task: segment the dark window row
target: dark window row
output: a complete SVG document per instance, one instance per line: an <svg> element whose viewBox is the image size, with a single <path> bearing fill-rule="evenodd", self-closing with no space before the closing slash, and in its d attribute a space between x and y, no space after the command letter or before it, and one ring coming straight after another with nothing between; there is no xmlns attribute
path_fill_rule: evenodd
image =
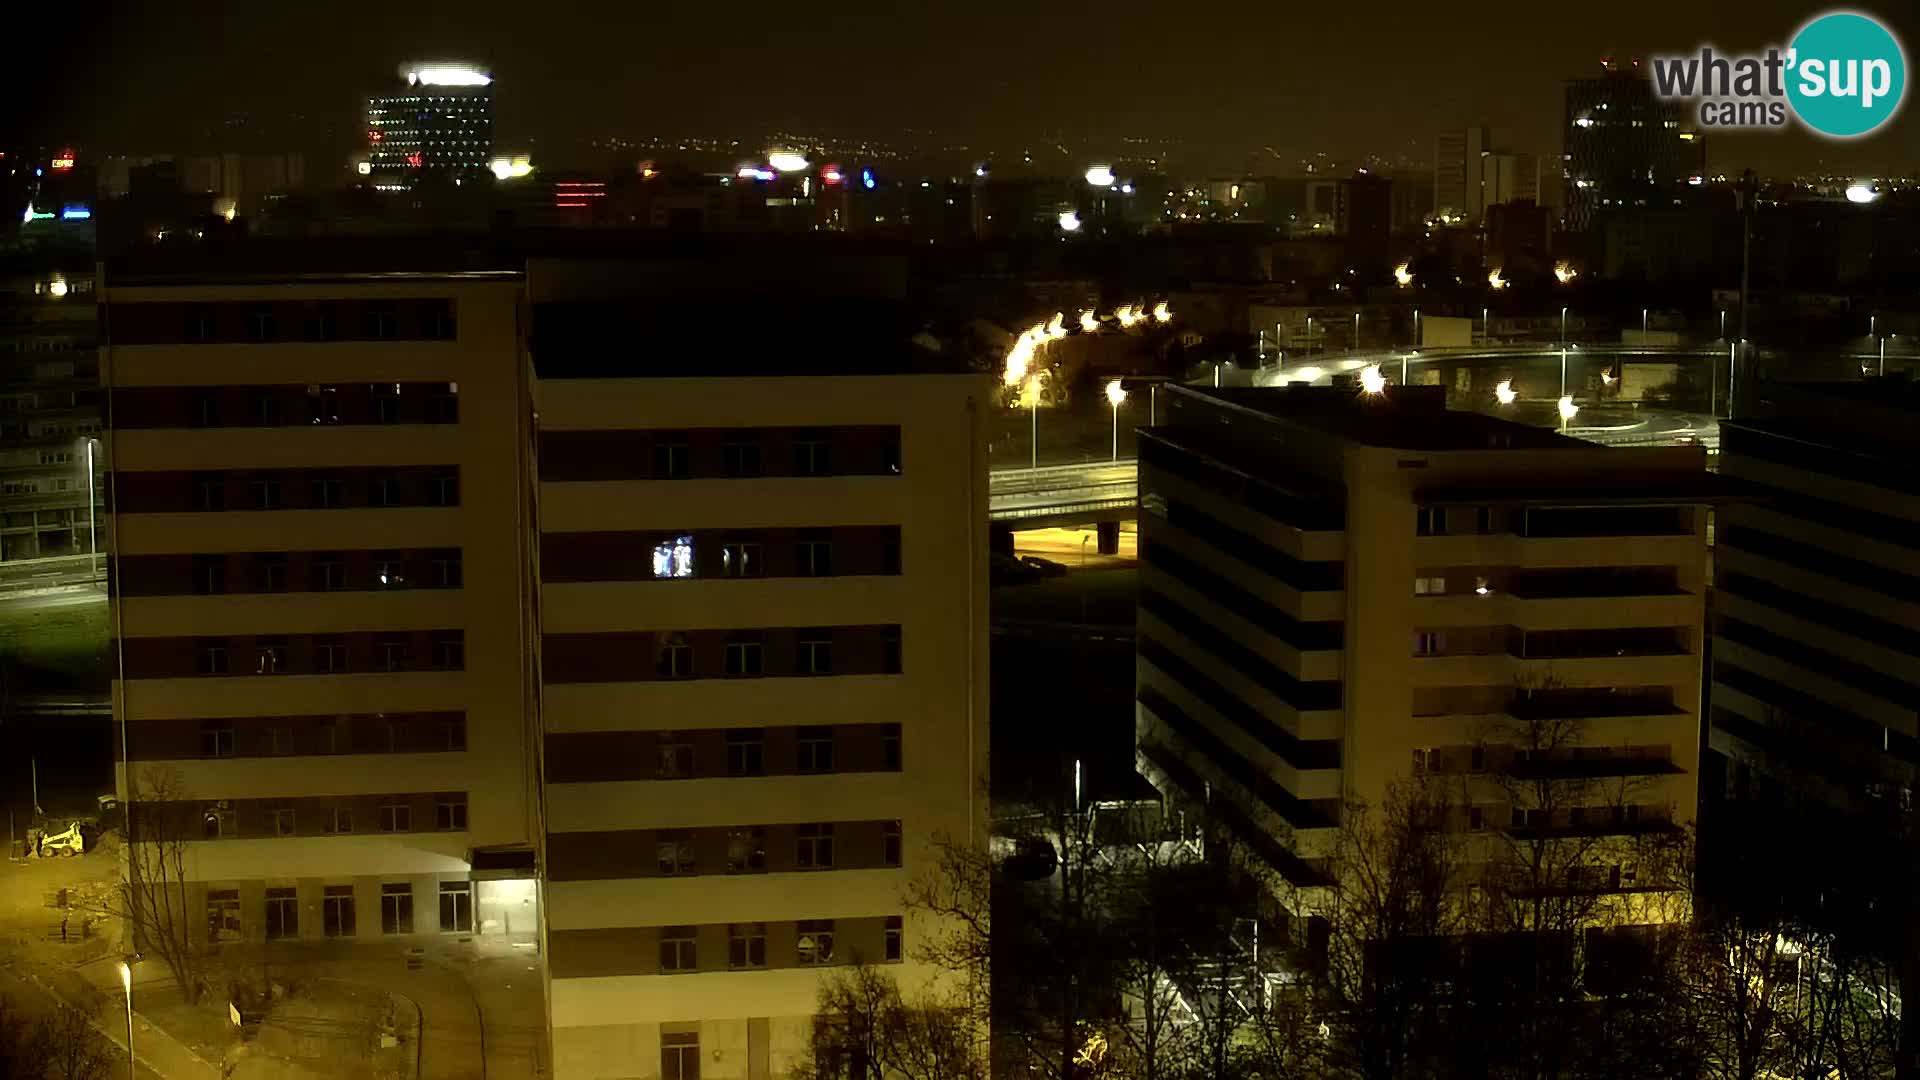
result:
<svg viewBox="0 0 1920 1080"><path fill-rule="evenodd" d="M693 779L893 771L902 768L901 726L895 722L809 726L785 726L677 731L633 731L549 734L545 740L546 774L549 783Z"/></svg>
<svg viewBox="0 0 1920 1080"><path fill-rule="evenodd" d="M900 915L857 918L563 930L552 931L549 940L550 969L555 978L672 974L825 966L900 961L905 957L904 922ZM698 1080L698 1033L663 1033L662 1058L669 1063L661 1075L668 1080ZM691 1048L691 1056L677 1053Z"/></svg>
<svg viewBox="0 0 1920 1080"><path fill-rule="evenodd" d="M541 538L542 579L551 582L623 581L692 578L806 577L899 574L902 570L899 526L850 526L806 529L669 530L655 533L613 532L551 533Z"/></svg>
<svg viewBox="0 0 1920 1080"><path fill-rule="evenodd" d="M1211 652L1229 667L1239 671L1294 709L1305 711L1339 709L1342 701L1342 684L1338 681L1301 681L1207 620L1193 613L1158 591L1142 588L1139 597L1139 610L1152 615L1198 646Z"/></svg>
<svg viewBox="0 0 1920 1080"><path fill-rule="evenodd" d="M1526 659L1559 659L1680 655L1688 653L1691 642L1691 627L1643 627L1524 631L1509 627L1509 652L1516 657Z"/></svg>
<svg viewBox="0 0 1920 1080"><path fill-rule="evenodd" d="M1863 613L1849 606L1806 595L1747 574L1736 572L1722 572L1716 575L1716 588L1723 593L1744 598L1828 627L1860 639L1874 641L1887 647L1920 656L1920 631Z"/></svg>
<svg viewBox="0 0 1920 1080"><path fill-rule="evenodd" d="M1509 576L1506 587L1512 595L1525 599L1649 596L1680 595L1677 566L1622 567L1588 567L1553 569L1515 569Z"/></svg>
<svg viewBox="0 0 1920 1080"><path fill-rule="evenodd" d="M322 936L328 938L357 936L359 919L355 885L321 885L321 913L317 936L310 920L303 932L299 887L266 887L261 914L260 934L269 940ZM205 896L209 943L243 940L246 936L240 891L236 889L210 889ZM416 930L414 915L414 885L409 882L380 882L378 895L380 928L382 934L413 934ZM473 884L467 881L443 881L438 883L439 929L441 933L470 933L473 929Z"/></svg>
<svg viewBox="0 0 1920 1080"><path fill-rule="evenodd" d="M1185 743L1204 756L1222 773L1246 788L1268 806L1271 811L1295 828L1325 827L1338 819L1339 800L1307 800L1297 796L1246 757L1229 746L1200 720L1190 715L1158 691L1150 687L1140 690L1138 700Z"/></svg>
<svg viewBox="0 0 1920 1080"><path fill-rule="evenodd" d="M1781 436L1736 424L1729 425L1723 433L1722 453L1727 458L1752 457L1797 470L1812 472L1910 494L1920 494L1920 477L1881 458Z"/></svg>
<svg viewBox="0 0 1920 1080"><path fill-rule="evenodd" d="M1286 526L1305 531L1337 531L1344 528L1344 505L1334 498L1290 491L1270 482L1252 477L1197 453L1150 435L1143 435L1139 442L1139 461L1245 506Z"/></svg>
<svg viewBox="0 0 1920 1080"><path fill-rule="evenodd" d="M162 802L138 801L131 803L131 828L136 835L156 839L209 840L423 832L465 832L468 826L468 797L466 792L442 792L217 800L197 799Z"/></svg>
<svg viewBox="0 0 1920 1080"><path fill-rule="evenodd" d="M145 302L111 303L103 309L102 326L111 345L236 344L282 342L421 340L453 340L457 333L455 302L442 298L398 299L318 301Z"/></svg>
<svg viewBox="0 0 1920 1080"><path fill-rule="evenodd" d="M1514 535L1531 538L1686 535L1692 532L1692 511L1689 507L1656 506L1650 507L1611 506L1607 507L1528 507L1510 515L1510 529Z"/></svg>
<svg viewBox="0 0 1920 1080"><path fill-rule="evenodd" d="M717 678L797 677L901 673L903 660L900 629L897 625L835 627L554 634L544 636L542 655L545 679L550 682L642 681Z"/></svg>
<svg viewBox="0 0 1920 1080"><path fill-rule="evenodd" d="M878 475L898 475L902 470L900 428L874 425L813 428L785 427L737 429L542 431L539 442L540 476L543 481L586 481Z"/></svg>
<svg viewBox="0 0 1920 1080"><path fill-rule="evenodd" d="M1297 769L1320 769L1339 768L1342 747L1338 740L1302 740L1238 697L1149 635L1140 634L1137 646L1139 656L1149 661L1164 674L1282 760Z"/></svg>
<svg viewBox="0 0 1920 1080"><path fill-rule="evenodd" d="M548 880L602 880L682 876L892 868L903 865L902 823L895 820L755 825L728 825L696 828L550 833L546 852Z"/></svg>
<svg viewBox="0 0 1920 1080"><path fill-rule="evenodd" d="M1575 687L1523 688L1516 690L1504 709L1508 714L1523 720L1587 719L1608 717L1669 715L1682 711L1674 704L1672 686L1620 687Z"/></svg>
<svg viewBox="0 0 1920 1080"><path fill-rule="evenodd" d="M181 718L137 721L127 727L126 750L138 761L360 754L455 752L467 749L466 714L450 712L280 716L207 719Z"/></svg>
<svg viewBox="0 0 1920 1080"><path fill-rule="evenodd" d="M460 479L458 466L404 466L390 469L314 469L140 472L117 472L111 477L112 501L121 513L151 513L419 507L451 507L460 505Z"/></svg>
<svg viewBox="0 0 1920 1080"><path fill-rule="evenodd" d="M1256 823L1231 801L1214 791L1212 785L1174 751L1150 741L1141 741L1138 753L1174 784L1189 803L1205 810L1204 817L1251 851L1268 867L1291 884L1302 888L1329 885L1331 881L1321 868L1321 860L1302 859L1274 837L1272 831Z"/></svg>
<svg viewBox="0 0 1920 1080"><path fill-rule="evenodd" d="M111 396L111 425L117 429L240 428L298 426L429 424L455 424L459 418L457 384L445 382L387 382L201 387L142 387L113 389Z"/></svg>
<svg viewBox="0 0 1920 1080"><path fill-rule="evenodd" d="M1897 732L1816 696L1735 664L1716 659L1712 675L1713 681L1748 695L1767 707L1788 715L1800 724L1817 726L1831 737L1838 736L1867 747L1874 747L1914 764L1920 764L1920 742L1912 736Z"/></svg>
<svg viewBox="0 0 1920 1080"><path fill-rule="evenodd" d="M1901 708L1912 709L1920 707L1920 686L1889 674L1878 668L1808 644L1804 639L1787 637L1750 622L1723 616L1715 629L1719 636L1778 658L1784 662L1836 681L1853 685Z"/></svg>
<svg viewBox="0 0 1920 1080"><path fill-rule="evenodd" d="M1159 569L1210 600L1300 651L1335 650L1343 647L1343 624L1339 622L1305 622L1285 613L1242 587L1204 567L1171 548L1142 538L1140 555L1147 565Z"/></svg>
<svg viewBox="0 0 1920 1080"><path fill-rule="evenodd" d="M1747 551L1836 581L1840 581L1911 603L1920 603L1920 577L1834 551L1824 547L1790 539L1752 526L1728 524L1718 529L1717 544L1731 550Z"/></svg>
<svg viewBox="0 0 1920 1080"><path fill-rule="evenodd" d="M1850 504L1816 497L1784 488L1764 484L1742 477L1743 482L1762 488L1766 493L1764 508L1829 528L1852 532L1886 543L1920 551L1920 521L1892 516ZM1736 506L1722 512L1719 519L1723 526L1739 521L1748 513L1747 508Z"/></svg>
<svg viewBox="0 0 1920 1080"><path fill-rule="evenodd" d="M1671 745L1579 746L1535 750L1498 743L1415 748L1411 753L1414 775L1503 774L1522 779L1570 779L1662 775L1681 771L1673 762Z"/></svg>
<svg viewBox="0 0 1920 1080"><path fill-rule="evenodd" d="M465 667L463 630L433 630L429 631L358 632L338 634L265 635L215 637L130 638L120 641L124 679L152 678L343 674L350 673L461 670Z"/></svg>
<svg viewBox="0 0 1920 1080"><path fill-rule="evenodd" d="M1249 534L1224 523L1180 500L1169 497L1166 501L1166 519L1172 525L1221 551L1299 591L1337 591L1344 588L1344 564L1337 561L1310 562L1297 559Z"/></svg>
<svg viewBox="0 0 1920 1080"><path fill-rule="evenodd" d="M455 589L463 585L463 560L460 548L371 551L329 551L249 552L227 554L123 556L110 562L114 587L121 596L216 595L230 593L275 593L413 589L418 588Z"/></svg>

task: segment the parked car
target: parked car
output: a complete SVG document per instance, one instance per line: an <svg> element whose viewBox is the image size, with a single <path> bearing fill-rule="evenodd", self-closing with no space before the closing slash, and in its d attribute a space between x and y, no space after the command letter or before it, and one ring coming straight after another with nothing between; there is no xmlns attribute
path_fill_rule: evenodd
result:
<svg viewBox="0 0 1920 1080"><path fill-rule="evenodd" d="M1022 564L1038 572L1040 577L1049 578L1063 576L1068 573L1068 569L1065 565L1042 557L1031 555L1027 555L1018 558Z"/></svg>

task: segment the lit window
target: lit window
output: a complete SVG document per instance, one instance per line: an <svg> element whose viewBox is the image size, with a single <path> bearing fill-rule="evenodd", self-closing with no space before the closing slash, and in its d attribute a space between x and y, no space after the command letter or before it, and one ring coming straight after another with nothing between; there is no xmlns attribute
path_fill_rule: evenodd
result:
<svg viewBox="0 0 1920 1080"><path fill-rule="evenodd" d="M656 543L652 553L652 572L655 579L692 577L694 573L694 555L693 538L689 535L681 535Z"/></svg>

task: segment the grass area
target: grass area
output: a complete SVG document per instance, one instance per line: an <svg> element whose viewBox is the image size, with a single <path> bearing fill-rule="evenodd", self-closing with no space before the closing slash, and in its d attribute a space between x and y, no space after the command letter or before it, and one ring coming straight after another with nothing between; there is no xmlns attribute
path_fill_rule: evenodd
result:
<svg viewBox="0 0 1920 1080"><path fill-rule="evenodd" d="M109 678L108 628L107 607L104 595L81 603L42 604L36 602L47 598L29 598L15 602L0 601L0 671L5 673L7 690L17 692L67 690L104 692Z"/></svg>

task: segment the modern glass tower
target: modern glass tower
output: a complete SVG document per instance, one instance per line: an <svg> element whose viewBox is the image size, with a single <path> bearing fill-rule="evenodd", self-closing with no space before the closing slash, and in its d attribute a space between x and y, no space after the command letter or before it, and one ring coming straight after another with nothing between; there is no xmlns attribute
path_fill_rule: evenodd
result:
<svg viewBox="0 0 1920 1080"><path fill-rule="evenodd" d="M408 64L399 69L405 85L389 93L368 98L367 135L369 145L368 174L377 187L408 187L424 179L461 179L485 174L492 155L493 128L492 75L474 66L453 64Z"/></svg>

